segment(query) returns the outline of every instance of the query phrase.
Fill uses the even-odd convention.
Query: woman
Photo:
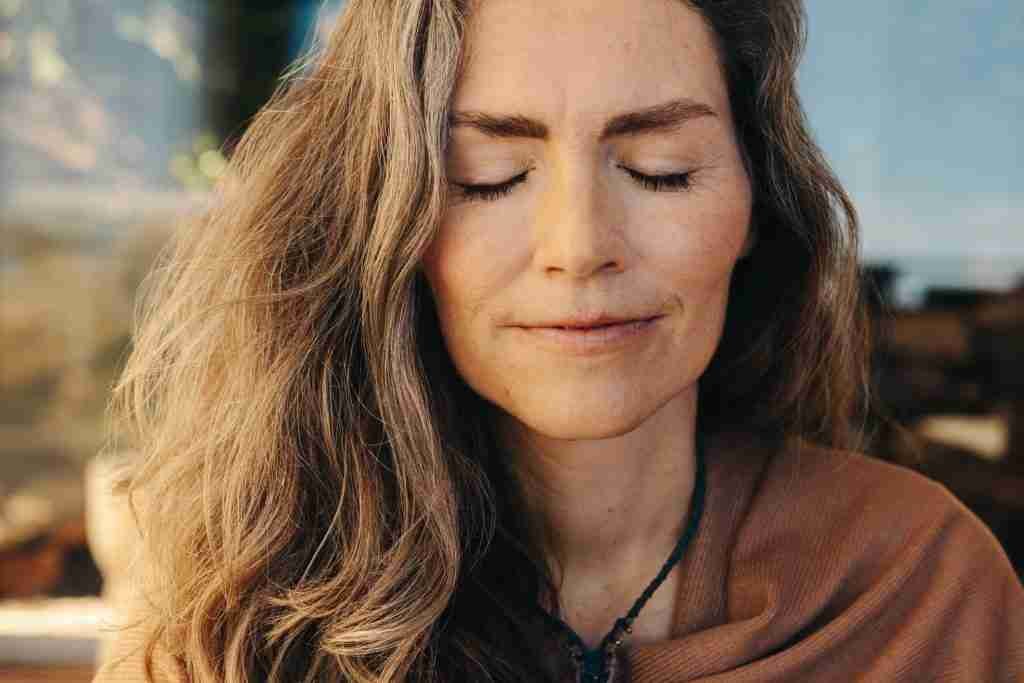
[[[140,458],[123,484],[139,494],[144,547],[136,621],[96,680],[140,678],[148,647],[156,679],[206,681],[1010,681],[1024,676],[1024,592],[997,540],[946,489],[913,472],[860,454],[855,422],[865,411],[866,325],[857,295],[856,212],[808,134],[795,89],[804,20],[800,1],[550,0],[351,0],[324,53],[253,121],[211,214],[179,239],[153,290],[116,398],[136,426]]]

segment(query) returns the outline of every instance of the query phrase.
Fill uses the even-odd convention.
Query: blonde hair
[[[349,0],[326,45],[290,76],[245,132],[209,212],[177,233],[141,295],[133,347],[110,407],[128,424],[138,456],[116,490],[146,500],[137,510],[145,557],[149,656],[158,644],[179,663],[183,677],[195,681],[346,681],[543,680],[546,675],[534,661],[525,606],[555,587],[521,527],[521,494],[490,428],[489,406],[461,381],[446,355],[419,263],[447,205],[444,159],[450,100],[462,66],[467,8],[458,0]],[[864,377],[855,281],[856,222],[852,207],[806,133],[793,86],[803,18],[799,1],[690,3],[706,16],[719,39],[745,151],[754,168],[760,236],[729,311],[732,329],[701,389],[709,406],[731,405],[767,433],[841,443],[850,437],[849,418]],[[781,273],[772,254],[785,252],[790,287],[778,296],[770,328],[741,334],[735,311],[766,317],[763,272]],[[729,426],[725,408],[701,414],[705,430]],[[787,406],[810,405],[796,423]]]

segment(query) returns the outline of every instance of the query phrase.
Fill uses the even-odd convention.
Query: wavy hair
[[[183,681],[549,681],[536,661],[527,606],[555,588],[519,521],[523,498],[488,420],[488,406],[460,380],[444,349],[430,295],[418,266],[446,207],[445,151],[450,100],[463,65],[463,34],[472,8],[462,0],[350,0],[325,44],[293,71],[248,128],[208,211],[176,233],[140,293],[131,351],[110,403],[135,451],[115,491],[128,494],[142,534],[146,599],[147,670],[158,647],[176,661]],[[723,340],[700,384],[699,427],[704,433],[742,428],[780,439],[805,439],[835,447],[856,448],[859,432],[854,426],[866,399],[867,330],[857,280],[857,219],[853,206],[810,136],[796,91],[796,69],[803,48],[805,19],[801,0],[691,0],[715,34],[742,147],[754,185],[755,248],[735,269]]]

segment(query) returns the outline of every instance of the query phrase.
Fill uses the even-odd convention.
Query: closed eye
[[[646,175],[620,165],[640,186],[653,191],[684,191],[690,189],[692,171],[680,173],[661,175]],[[457,184],[463,196],[470,200],[492,201],[510,193],[515,186],[525,181],[528,170],[502,183],[496,184]]]

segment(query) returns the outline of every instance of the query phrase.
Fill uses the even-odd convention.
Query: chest
[[[627,652],[631,646],[668,640],[672,635],[677,602],[678,572],[672,571],[652,594],[639,588],[630,595],[580,590],[560,596],[561,619],[553,619],[556,638],[548,643],[545,649],[553,659],[554,669],[561,672],[557,679],[566,683],[626,683],[629,679]],[[624,631],[621,619],[632,614],[633,620],[628,631]],[[633,609],[637,604],[641,605],[638,613]]]
[[[626,616],[643,592],[643,585],[627,591],[614,592],[602,586],[584,587],[563,594],[560,601],[563,621],[574,630],[588,647],[597,646],[619,618]],[[674,624],[680,578],[678,568],[674,568],[646,600],[633,622],[632,629],[625,642],[638,644],[663,641],[671,637]]]

